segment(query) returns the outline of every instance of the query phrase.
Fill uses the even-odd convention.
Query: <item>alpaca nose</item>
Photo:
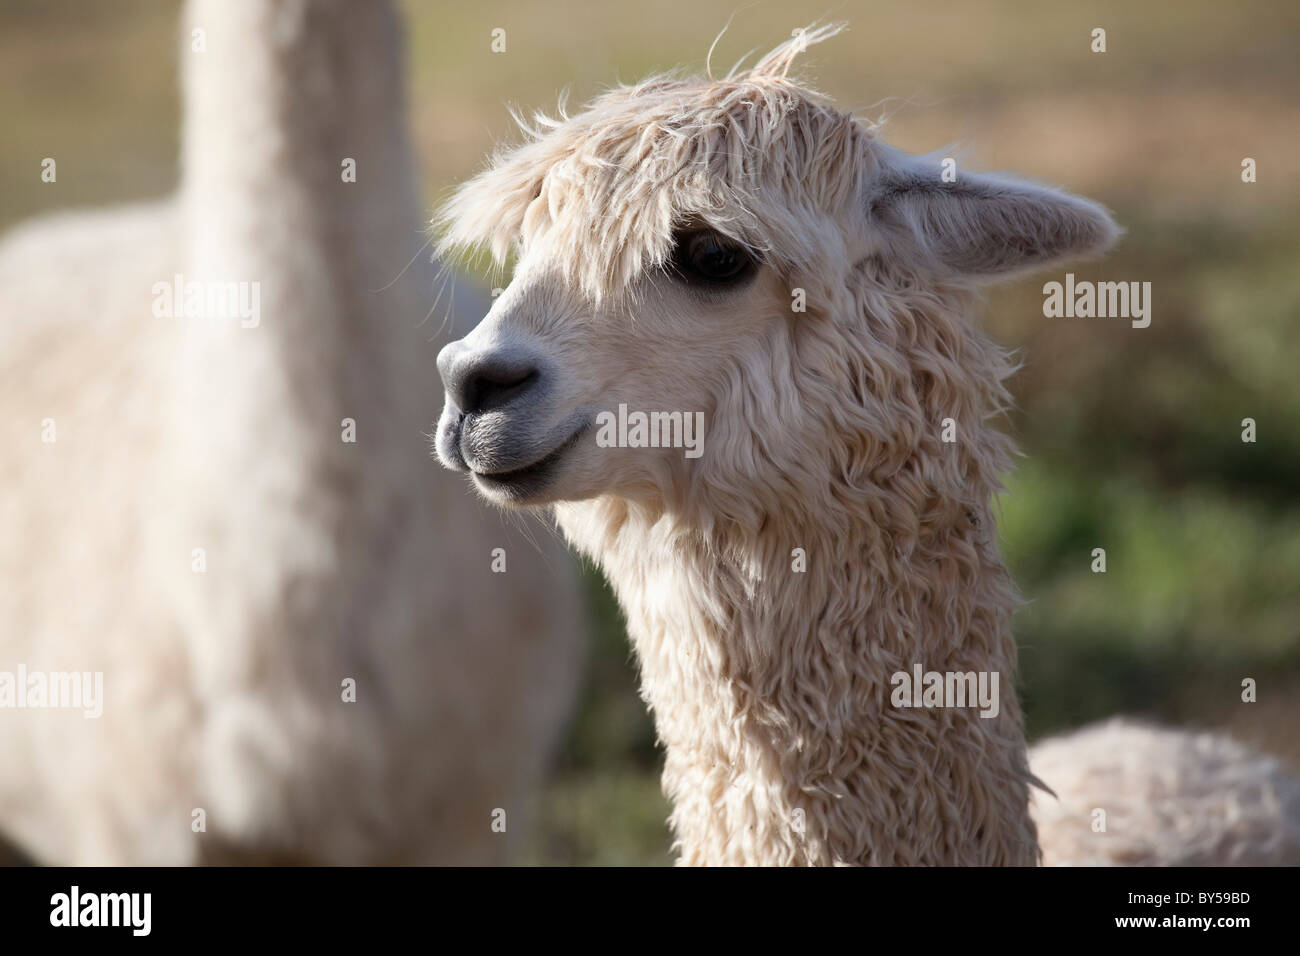
[[[465,414],[488,412],[503,407],[530,390],[540,378],[538,363],[528,354],[520,350],[504,349],[477,352],[453,342],[440,352],[437,363],[448,397]]]

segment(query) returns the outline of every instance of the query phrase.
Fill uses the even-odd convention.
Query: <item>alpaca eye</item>
[[[700,231],[677,235],[672,263],[677,274],[688,281],[712,285],[725,285],[736,284],[749,276],[755,267],[754,259],[743,245],[712,231]]]

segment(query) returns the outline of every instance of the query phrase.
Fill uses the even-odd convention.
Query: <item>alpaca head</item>
[[[531,505],[608,496],[744,522],[829,495],[827,474],[862,488],[890,480],[928,458],[920,496],[972,485],[972,461],[1001,459],[1000,448],[970,446],[963,455],[932,455],[945,417],[979,432],[982,418],[1002,402],[1006,361],[970,324],[972,292],[979,284],[1106,248],[1117,232],[1105,211],[1083,200],[1023,181],[963,172],[946,183],[939,160],[906,155],[879,140],[875,131],[786,76],[801,47],[834,31],[821,29],[789,41],[746,72],[723,79],[661,77],[603,94],[577,116],[537,120],[525,145],[499,154],[486,171],[460,188],[443,212],[443,252],[486,244],[499,264],[514,254],[514,276],[474,333],[444,348],[438,362],[448,393],[435,444],[444,465],[471,473],[478,490],[501,505]],[[626,448],[609,442],[628,421]],[[645,413],[649,427],[636,436],[636,413]]]

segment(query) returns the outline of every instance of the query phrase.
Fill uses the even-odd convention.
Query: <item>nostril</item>
[[[465,412],[487,412],[503,406],[532,387],[539,377],[536,367],[500,366],[486,364],[471,371],[464,387]]]
[[[465,414],[481,413],[502,407],[532,389],[544,376],[541,364],[533,351],[515,347],[502,347],[476,351],[454,342],[442,351],[438,359],[438,367],[446,388],[448,405]]]

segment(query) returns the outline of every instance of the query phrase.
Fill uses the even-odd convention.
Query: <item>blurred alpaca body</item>
[[[527,816],[524,809],[573,697],[582,624],[578,596],[563,552],[544,537],[540,551],[467,496],[461,481],[430,466],[424,436],[438,406],[432,322],[422,327],[436,276],[419,252],[422,232],[405,123],[398,24],[388,4],[196,2],[185,15],[184,175],[178,199],[154,206],[57,217],[23,226],[0,249],[0,398],[5,446],[0,547],[0,669],[103,671],[104,716],[89,721],[78,711],[0,711],[0,828],[43,862],[89,864],[290,861],[327,863],[488,862],[508,856]],[[255,327],[219,316],[155,317],[155,284],[184,280],[255,283],[261,312]],[[490,573],[492,548],[508,549],[509,575]],[[494,808],[510,814],[507,835],[491,832]],[[189,50],[191,30],[202,28],[205,50]],[[42,420],[53,419],[56,441],[42,443]],[[343,160],[356,160],[356,182],[342,179]],[[460,292],[461,317],[482,314]],[[355,421],[355,442],[343,441],[344,419]],[[342,700],[346,679],[355,680],[355,703]],[[206,832],[191,829],[201,808]]]
[[[1300,780],[1277,761],[1221,735],[1158,729],[1118,719],[1036,744],[1030,755],[1031,768],[1057,795],[1034,791],[1031,804],[1046,865],[1220,866],[1225,865],[1300,865]]]

